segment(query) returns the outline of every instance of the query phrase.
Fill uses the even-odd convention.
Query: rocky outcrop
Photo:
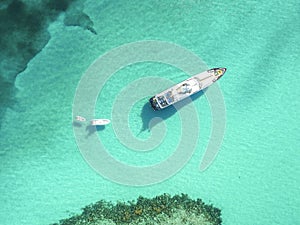
[[[193,224],[202,225],[220,225],[222,222],[221,215],[221,211],[211,205],[207,205],[200,199],[193,200],[185,194],[171,196],[167,194],[163,194],[152,198],[145,198],[140,196],[136,201],[131,201],[126,203],[122,202],[118,202],[117,204],[112,204],[111,202],[101,201],[98,202],[85,207],[82,213],[60,221],[60,222],[52,225],[104,225],[102,224],[111,225],[119,225],[123,224],[138,225],[166,225],[170,224],[175,225]]]

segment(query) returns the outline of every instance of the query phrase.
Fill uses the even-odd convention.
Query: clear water
[[[0,225],[50,224],[77,212],[84,206],[100,199],[115,201],[133,199],[141,195],[151,197],[163,193],[185,193],[213,204],[222,210],[223,224],[299,224],[300,199],[299,134],[299,78],[300,6],[298,1],[247,1],[243,3],[233,2],[189,0],[142,2],[133,0],[106,2],[85,1],[85,11],[93,21],[97,35],[76,27],[64,27],[61,17],[48,27],[52,38],[39,54],[30,61],[26,70],[18,75],[16,82],[18,107],[6,110],[0,133]],[[204,60],[209,67],[227,67],[226,75],[218,82],[224,96],[226,107],[226,131],[219,154],[211,166],[203,172],[199,172],[199,163],[204,153],[211,131],[211,114],[207,100],[203,95],[193,103],[199,113],[200,135],[196,150],[191,159],[176,175],[160,183],[142,187],[136,187],[114,183],[96,173],[84,160],[79,151],[74,137],[72,123],[72,105],[78,82],[91,63],[101,55],[120,45],[141,40],[160,40],[177,44],[193,52]],[[134,165],[146,165],[156,163],[168,157],[176,146],[171,135],[178,137],[178,113],[165,120],[167,128],[171,133],[167,133],[161,145],[166,147],[144,153],[133,151],[120,143],[113,132],[112,124],[96,133],[110,150],[110,154],[119,160]],[[156,75],[177,82],[186,78],[187,74],[171,66],[158,63],[141,63],[118,71],[105,86],[115,96],[108,100],[101,91],[96,106],[96,115],[110,117],[112,103],[119,92],[135,79],[145,76]],[[137,135],[143,125],[138,117],[147,98],[143,98],[134,105],[128,116],[129,126],[133,134]],[[144,130],[138,137],[146,140],[152,134]],[[108,107],[101,110],[102,100]],[[153,81],[149,86],[157,84]]]

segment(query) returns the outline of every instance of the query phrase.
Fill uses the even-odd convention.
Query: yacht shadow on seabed
[[[156,125],[172,116],[173,115],[180,109],[186,105],[201,97],[201,96],[205,94],[206,89],[195,94],[190,97],[191,101],[189,99],[181,101],[162,110],[158,111],[154,111],[148,102],[143,106],[141,114],[142,122],[142,127],[139,133],[143,132],[147,130],[150,131],[152,127],[156,126]],[[156,117],[160,117],[162,119],[160,120],[154,120],[157,122],[152,123],[150,128],[149,125],[150,121]]]

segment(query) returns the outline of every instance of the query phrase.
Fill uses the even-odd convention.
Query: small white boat
[[[91,120],[91,125],[95,126],[99,125],[97,126],[101,126],[109,124],[111,121],[108,119],[95,119]]]
[[[86,120],[84,117],[80,116],[76,116],[75,118],[76,120],[81,122],[85,122]]]

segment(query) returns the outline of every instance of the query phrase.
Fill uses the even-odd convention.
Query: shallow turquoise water
[[[295,1],[285,2],[277,1],[265,2],[249,1],[242,3],[214,1],[209,3],[195,0],[175,2],[171,1],[142,3],[138,1],[105,3],[85,2],[85,11],[92,19],[98,35],[73,27],[64,28],[61,18],[49,26],[51,39],[44,49],[30,62],[27,69],[17,77],[16,85],[19,91],[16,97],[19,104],[17,109],[8,109],[3,122],[1,131],[0,200],[1,204],[0,217],[1,224],[49,224],[80,210],[83,206],[101,199],[116,201],[133,199],[140,195],[153,196],[166,192],[171,194],[184,192],[195,198],[199,197],[221,208],[224,224],[300,224],[299,211],[300,202],[299,189],[300,176],[299,171],[299,121],[298,114],[300,107],[297,98],[299,94],[300,52],[299,3]],[[78,82],[91,63],[101,55],[120,45],[141,40],[160,40],[174,43],[190,50],[203,59],[209,67],[227,67],[226,75],[218,82],[223,93],[226,106],[226,130],[222,146],[216,159],[206,171],[200,173],[199,165],[210,136],[212,118],[207,99],[203,95],[193,103],[199,113],[200,135],[195,153],[185,167],[173,177],[161,183],[144,187],[132,187],[114,183],[100,176],[89,167],[80,154],[74,138],[72,124],[72,104]],[[114,135],[111,125],[97,133],[114,157],[129,164],[146,165],[157,162],[168,157],[176,145],[172,139],[173,135],[178,139],[178,113],[165,120],[168,131],[161,148],[146,153],[136,152],[121,144]],[[114,96],[134,80],[146,76],[156,75],[177,82],[186,78],[187,74],[171,66],[157,63],[141,63],[118,71],[108,82],[104,89],[109,89]],[[129,126],[134,134],[138,134],[143,124],[137,118],[146,99],[141,99],[132,109],[129,115]],[[96,115],[109,117],[114,99],[107,99],[102,91],[97,102]],[[146,139],[151,134],[144,130],[138,137]],[[100,108],[104,102],[107,108]]]

